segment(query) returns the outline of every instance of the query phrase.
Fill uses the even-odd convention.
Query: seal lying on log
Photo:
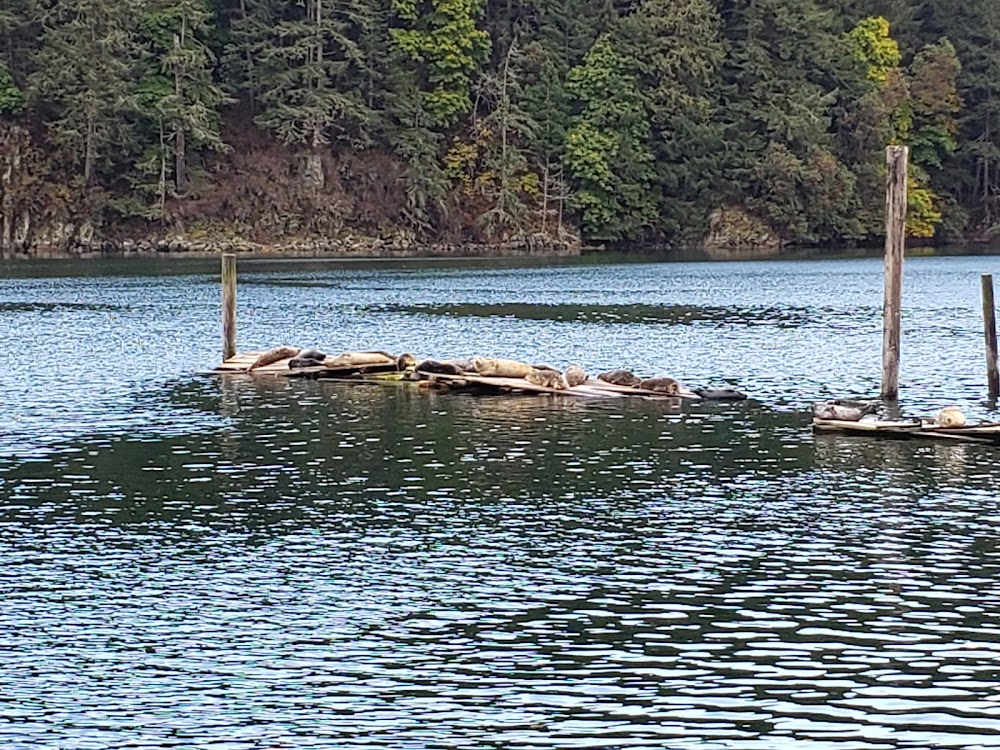
[[[836,399],[823,402],[812,403],[811,409],[814,416],[820,419],[824,419],[844,421],[860,421],[863,417],[876,411],[879,407],[879,401],[860,401],[845,399]]]
[[[585,371],[579,366],[575,364],[572,364],[565,370],[564,377],[567,383],[571,387],[581,385],[587,381],[588,377]]]
[[[631,387],[638,387],[642,381],[630,371],[622,369],[612,371],[604,372],[596,376],[601,380],[616,385]]]
[[[475,369],[473,362],[471,358],[465,359],[454,359],[446,360],[446,362],[455,366],[463,372],[474,373]]]
[[[333,358],[327,358],[324,363],[326,368],[358,367],[370,365],[395,364],[396,360],[394,356],[382,351],[373,351],[369,352],[346,352]]]
[[[966,418],[964,414],[958,407],[953,406],[949,406],[941,409],[936,415],[934,420],[937,425],[948,428],[953,428],[964,427],[966,424]]]
[[[476,372],[480,375],[488,377],[524,378],[535,369],[530,365],[518,361],[495,358],[486,358],[477,356],[472,358],[472,363]]]
[[[539,386],[559,390],[564,390],[569,387],[567,382],[562,373],[557,370],[549,369],[534,368],[525,376],[525,380],[529,383]]]
[[[248,372],[280,361],[284,359],[295,358],[300,353],[301,349],[297,347],[289,347],[285,346],[272,349],[258,356],[256,360],[248,367]]]
[[[680,391],[680,385],[678,381],[673,378],[667,377],[660,377],[642,380],[638,387],[643,389],[674,396],[678,395]]]
[[[324,362],[328,358],[326,354],[316,349],[308,349],[299,352],[297,356],[289,361],[289,369],[295,369],[323,366]]]
[[[747,399],[747,395],[737,390],[724,388],[720,389],[709,389],[693,389],[694,393],[704,399],[709,400],[724,400],[741,401]]]
[[[402,372],[415,367],[417,363],[417,361],[414,355],[410,353],[403,353],[396,358],[396,367],[398,371]]]
[[[415,371],[421,373],[453,375],[462,375],[465,371],[453,363],[449,362],[428,359],[417,363],[415,367]]]

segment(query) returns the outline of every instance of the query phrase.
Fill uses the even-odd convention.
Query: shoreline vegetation
[[[877,245],[884,232],[885,146],[895,144],[910,148],[907,233],[915,243],[943,244],[1000,237],[1000,130],[992,123],[1000,91],[1000,18],[993,0],[970,0],[957,7],[937,0],[757,0],[509,0],[216,0],[11,0],[0,11],[0,258],[217,253],[358,257],[560,256],[625,246],[697,248],[714,257],[775,257],[797,248]]]

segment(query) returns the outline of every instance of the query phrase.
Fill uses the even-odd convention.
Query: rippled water
[[[734,384],[755,397],[742,404],[670,404],[462,396],[385,387],[198,376],[218,357],[218,290],[214,263],[98,263],[1,266],[0,483],[0,748],[609,748],[855,750],[1000,747],[1000,571],[997,449],[977,445],[884,442],[811,435],[803,409],[815,397],[878,391],[882,268],[876,259],[743,264],[567,263],[557,265],[241,263],[240,346],[247,349],[289,342],[340,350],[374,347],[444,356],[481,352],[675,375],[689,385]],[[954,402],[976,417],[998,417],[985,402],[978,273],[1000,273],[1000,257],[912,259],[907,265],[902,374],[903,411],[925,413]]]

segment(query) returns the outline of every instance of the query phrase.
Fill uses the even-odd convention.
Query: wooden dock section
[[[337,367],[329,366],[290,368],[290,357],[250,370],[251,366],[263,352],[257,351],[237,354],[227,359],[210,373],[221,375],[248,375],[254,377],[273,377],[319,379],[351,383],[386,384],[397,382],[408,382],[420,387],[481,393],[561,396],[577,398],[618,398],[627,397],[651,400],[700,400],[701,396],[683,386],[676,396],[645,389],[612,384],[591,376],[583,383],[563,390],[534,384],[522,378],[492,377],[469,373],[454,375],[409,370],[400,372],[394,363],[386,363]]]
[[[812,423],[814,431],[881,438],[902,439],[911,439],[915,438],[1000,445],[1000,423],[983,423],[959,427],[944,427],[930,420],[919,419],[896,421],[883,421],[867,419],[854,421],[814,418]]]

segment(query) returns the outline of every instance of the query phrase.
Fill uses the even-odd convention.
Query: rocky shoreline
[[[569,257],[581,255],[586,248],[579,242],[554,239],[545,235],[529,235],[501,243],[421,243],[415,240],[408,240],[359,237],[328,239],[300,239],[261,243],[240,239],[226,239],[175,237],[136,239],[107,239],[81,242],[35,245],[25,250],[0,251],[0,259],[52,259],[144,257],[170,255],[193,257],[212,257],[226,252],[246,256],[279,257],[397,258],[536,257]]]

